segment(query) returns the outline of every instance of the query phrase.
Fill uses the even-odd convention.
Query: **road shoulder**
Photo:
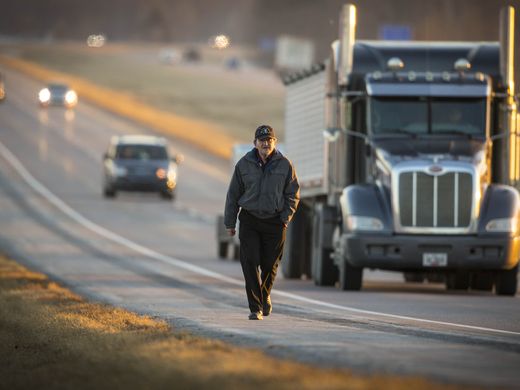
[[[33,272],[13,261],[0,256],[0,374],[6,388],[44,387],[49,388],[168,388],[255,388],[266,386],[270,388],[328,388],[383,388],[387,389],[408,387],[426,389],[433,389],[442,387],[419,378],[404,378],[384,376],[361,377],[342,370],[326,370],[272,358],[254,350],[234,347],[221,342],[198,337],[173,329],[164,321],[106,305],[88,302],[39,273]]]

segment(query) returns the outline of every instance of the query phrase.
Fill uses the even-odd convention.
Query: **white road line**
[[[0,141],[0,153],[5,160],[13,167],[29,186],[60,210],[81,225],[99,235],[119,244],[127,247],[143,255],[186,270],[238,286],[243,286],[243,282],[209,270],[157,252],[153,250],[138,244],[100,226],[86,218],[74,210],[60,199],[33,177],[16,157]],[[428,324],[449,326],[462,329],[482,331],[501,334],[520,336],[520,332],[516,332],[490,328],[459,324],[384,313],[365,310],[329,303],[282,291],[273,291],[274,295],[284,297],[298,301],[326,308],[333,309],[367,315],[384,317],[418,322]]]

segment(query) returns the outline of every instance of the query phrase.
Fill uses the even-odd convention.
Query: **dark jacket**
[[[234,228],[240,206],[254,216],[263,219],[279,216],[281,222],[288,224],[297,208],[299,201],[299,185],[294,168],[289,160],[276,149],[263,170],[259,162],[256,149],[253,149],[237,162],[230,183],[226,199],[224,223],[227,228]]]

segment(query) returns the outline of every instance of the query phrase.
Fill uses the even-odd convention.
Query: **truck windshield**
[[[382,98],[371,98],[369,115],[370,121],[369,125],[373,134],[397,134],[401,133],[412,134],[465,134],[473,136],[485,136],[486,118],[486,98],[456,99],[423,97],[419,98],[386,97]]]

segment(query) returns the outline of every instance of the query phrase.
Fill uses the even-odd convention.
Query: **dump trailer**
[[[338,285],[344,290],[362,289],[363,268],[402,271],[407,281],[443,281],[448,289],[467,289],[494,290],[501,295],[516,294],[519,256],[520,198],[517,190],[520,178],[520,140],[517,130],[517,98],[514,94],[514,8],[508,7],[501,12],[500,42],[408,42],[355,40],[356,7],[345,4],[340,15],[340,37],[332,44],[329,58],[309,70],[286,76],[285,145],[287,154],[295,166],[301,184],[301,204],[288,231],[282,270],[286,278],[312,277],[317,285]]]

